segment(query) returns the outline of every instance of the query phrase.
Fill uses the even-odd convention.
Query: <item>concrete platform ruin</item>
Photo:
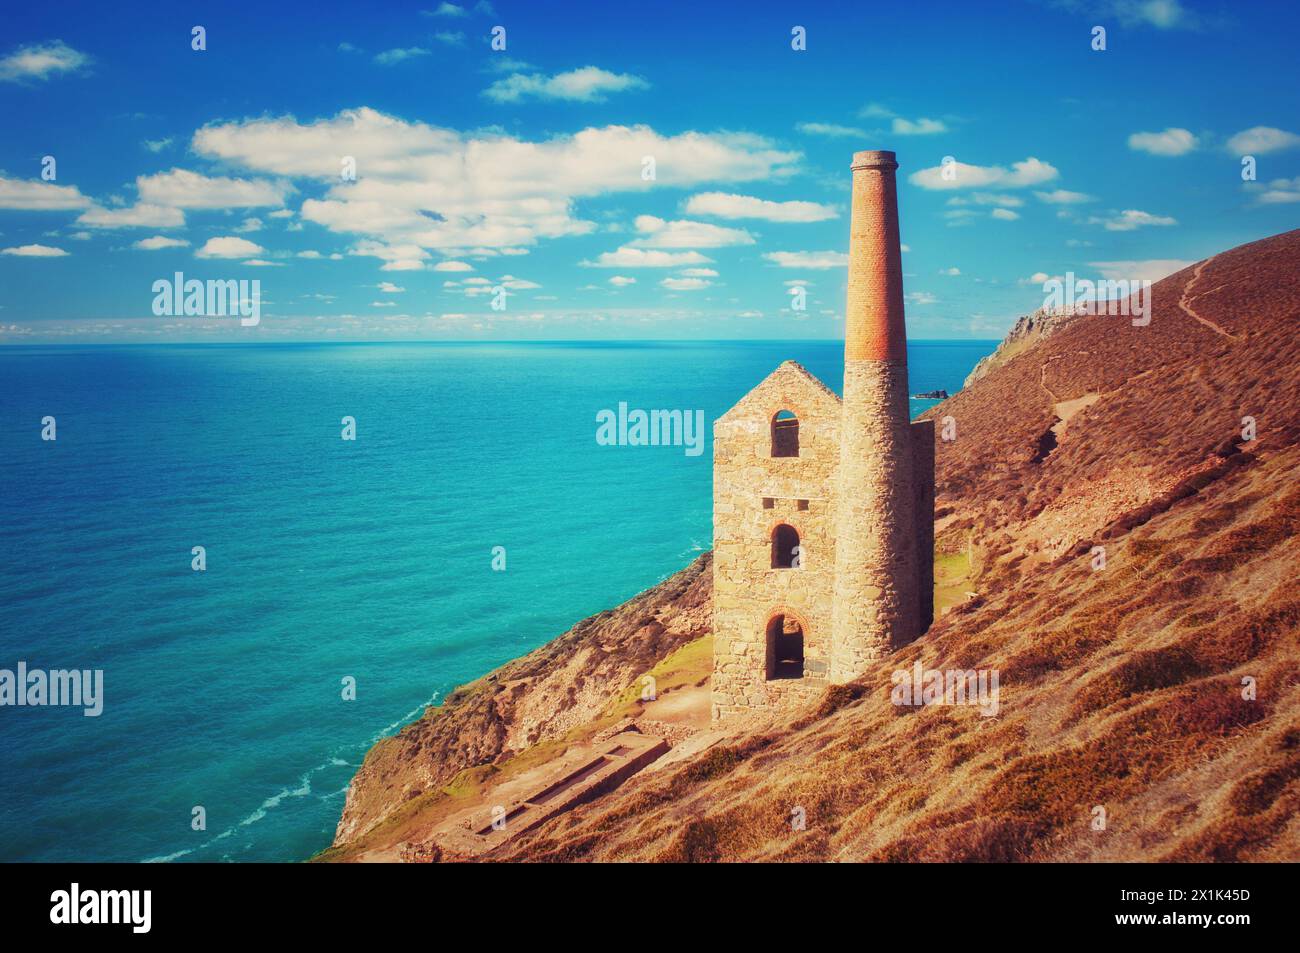
[[[665,739],[629,731],[616,735],[590,750],[562,759],[547,775],[542,783],[526,796],[489,807],[480,806],[457,815],[435,832],[431,840],[445,857],[469,859],[480,857],[552,818],[611,791],[667,752],[670,746]]]

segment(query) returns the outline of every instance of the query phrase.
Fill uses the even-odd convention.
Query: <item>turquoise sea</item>
[[[98,718],[69,707],[0,707],[0,860],[293,861],[329,846],[351,774],[372,742],[412,720],[452,688],[549,640],[586,615],[609,608],[673,573],[711,545],[711,422],[785,359],[796,359],[838,391],[843,345],[817,342],[690,343],[202,345],[2,348],[0,370],[0,669],[103,669],[104,709]],[[595,442],[596,414],[624,402],[631,408],[704,410],[707,443],[698,457],[679,447],[610,447]],[[912,391],[954,390],[994,342],[914,342],[909,349]],[[344,415],[356,419],[356,441],[340,439]],[[206,547],[206,571],[190,568],[194,546]],[[56,418],[57,440],[40,439],[45,416]],[[493,571],[493,547],[505,547],[506,571]],[[206,811],[206,831],[191,830],[195,806]],[[345,677],[356,679],[356,700],[342,698]],[[913,400],[914,415],[934,402]]]

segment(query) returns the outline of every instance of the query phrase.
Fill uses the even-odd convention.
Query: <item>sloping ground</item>
[[[1022,574],[1006,568],[982,580],[986,594],[945,617],[926,637],[799,715],[787,731],[745,734],[672,771],[634,780],[610,797],[527,835],[500,859],[559,860],[1259,860],[1300,859],[1300,592],[1295,588],[1300,549],[1300,446],[1275,444],[1244,455],[1225,476],[1113,543],[1105,569],[1094,570],[1088,556],[1067,557]],[[999,669],[999,713],[985,718],[977,707],[891,705],[891,673],[920,659],[926,668]],[[794,809],[803,808],[807,830],[791,830]],[[1106,810],[1106,830],[1092,829],[1098,806]],[[1256,698],[1243,698],[1245,677],[1254,679]]]
[[[609,709],[611,698],[680,647],[710,634],[711,554],[704,554],[682,571],[613,610],[585,619],[559,638],[451,694],[442,705],[430,708],[421,719],[372,748],[350,786],[334,845],[355,841],[404,807],[403,817],[412,815],[418,799],[435,799],[442,789],[468,769],[495,765],[523,751],[599,730],[598,718]]]
[[[1018,539],[1024,550],[1054,556],[1101,530],[1120,514],[1152,503],[1186,477],[1215,465],[1217,453],[1240,438],[1243,416],[1254,416],[1261,437],[1300,423],[1300,340],[1295,323],[1300,310],[1300,230],[1230,250],[1154,284],[1151,325],[1134,328],[1127,317],[1090,316],[1078,317],[924,416],[955,418],[958,439],[937,444],[937,509],[959,514],[953,529],[976,529],[987,546],[1001,534]],[[1096,398],[1054,434],[1059,406],[1092,395]]]
[[[499,858],[534,860],[1050,860],[1300,860],[1300,343],[1300,231],[1228,251],[1156,284],[1152,325],[1133,329],[1124,318],[1088,317],[1067,324],[930,413],[958,420],[958,441],[938,446],[939,514],[950,549],[973,531],[979,548],[975,598],[951,610],[926,636],[775,730],[752,730],[670,769],[634,779],[614,794],[524,836]],[[929,669],[998,669],[1001,711],[991,718],[970,706],[911,707],[891,704],[892,673],[919,660]],[[1070,405],[1070,420],[1049,442],[1058,406],[1095,393],[1097,400]],[[1241,417],[1256,417],[1259,439],[1243,442]],[[1106,568],[1094,570],[1093,544],[1106,546]]]

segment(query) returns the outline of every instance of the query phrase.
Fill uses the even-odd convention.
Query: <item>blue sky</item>
[[[0,52],[0,344],[48,341],[687,338],[834,338],[842,335],[850,154],[864,148],[897,151],[909,332],[913,338],[994,338],[1043,301],[1042,280],[1071,271],[1082,277],[1155,278],[1220,250],[1296,227],[1300,206],[1300,91],[1294,61],[1300,14],[1292,3],[1193,3],[1188,0],[1011,0],[992,13],[985,4],[567,3],[434,3],[141,5],[128,15],[109,4],[11,4]],[[260,279],[263,319],[253,328],[228,318],[154,316],[152,283],[181,271],[187,279]],[[937,174],[945,155],[957,161],[955,182]],[[794,284],[806,284],[806,310],[792,309]],[[1242,156],[1254,156],[1257,180],[1242,181]],[[806,28],[806,50],[792,50],[792,27]],[[192,50],[193,26],[205,27],[206,50]],[[1106,28],[1106,50],[1092,50],[1094,26]],[[505,27],[505,50],[489,46],[495,26]],[[356,181],[344,181],[344,156],[356,159]],[[493,288],[505,288],[505,310],[492,310]],[[44,157],[54,157],[54,180],[42,179]]]

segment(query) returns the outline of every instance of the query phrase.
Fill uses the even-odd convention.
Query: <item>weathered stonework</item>
[[[846,330],[844,401],[799,365],[788,360],[714,424],[714,665],[712,695],[714,718],[817,694],[828,684],[852,680],[873,660],[918,636],[929,624],[933,611],[933,425],[909,422],[905,336],[893,153],[869,152],[855,154]],[[790,559],[797,533],[797,559]],[[782,410],[796,420],[778,420]]]

